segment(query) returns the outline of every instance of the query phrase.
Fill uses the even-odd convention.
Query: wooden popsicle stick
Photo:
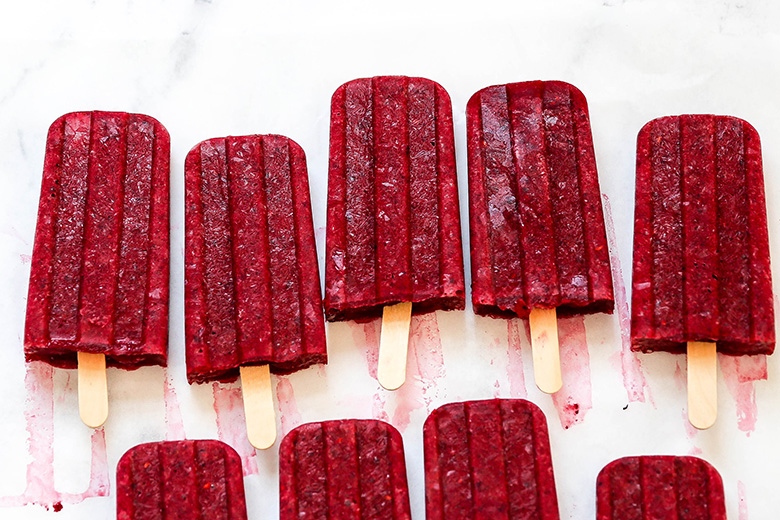
[[[412,302],[402,302],[397,304],[384,306],[383,313],[380,339],[377,378],[382,387],[388,390],[396,390],[405,383],[407,356],[412,305]]]
[[[709,428],[715,423],[717,416],[717,357],[716,342],[695,342],[687,342],[687,357],[688,411],[689,422],[696,428],[701,430]]]
[[[562,386],[562,382],[557,325],[556,309],[546,309],[532,308],[529,316],[535,380],[539,389],[545,393],[552,394],[560,390]]]
[[[240,372],[247,433],[250,444],[257,449],[264,450],[270,448],[275,442],[277,437],[275,411],[270,378],[270,369],[268,365],[261,365],[257,366],[240,366]]]
[[[90,428],[98,428],[104,424],[108,416],[108,405],[106,363],[105,355],[101,354],[82,352],[77,352],[79,412],[83,422]]]

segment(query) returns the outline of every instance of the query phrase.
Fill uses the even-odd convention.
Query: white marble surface
[[[602,189],[611,202],[623,286],[630,283],[635,137],[641,125],[654,117],[691,111],[737,115],[751,122],[762,136],[775,279],[780,281],[780,214],[776,204],[780,199],[780,67],[780,4],[770,0],[679,1],[579,0],[536,2],[433,2],[401,0],[372,8],[373,2],[266,2],[192,1],[58,2],[50,1],[16,2],[0,21],[0,294],[0,410],[0,518],[114,518],[114,471],[120,455],[136,443],[179,437],[222,437],[244,452],[249,519],[278,517],[277,450],[254,454],[240,437],[241,423],[230,405],[237,387],[188,386],[184,372],[183,321],[183,160],[188,150],[201,139],[229,134],[280,133],[299,141],[307,153],[320,259],[324,253],[325,199],[330,94],[349,79],[382,74],[420,75],[439,81],[452,96],[463,216],[467,223],[464,105],[472,92],[491,84],[537,79],[562,79],[577,85],[588,97]],[[621,365],[621,313],[565,323],[575,349],[584,322],[588,347],[565,372],[572,401],[580,405],[578,420],[565,430],[564,395],[557,403],[534,388],[525,327],[518,321],[476,319],[468,308],[465,313],[440,313],[415,321],[410,383],[399,393],[386,393],[369,374],[367,358],[378,325],[339,324],[328,327],[331,365],[275,379],[283,432],[300,422],[343,417],[386,417],[404,432],[414,518],[424,518],[421,424],[430,409],[446,402],[469,398],[528,396],[548,417],[562,518],[595,518],[595,475],[605,463],[622,455],[647,453],[698,454],[713,463],[723,476],[729,519],[772,519],[779,508],[780,450],[775,436],[780,426],[780,356],[767,358],[767,380],[745,381],[762,359],[736,367],[732,360],[721,360],[720,418],[712,430],[694,433],[685,420],[684,358],[660,353],[623,360],[639,372],[626,380]],[[158,118],[170,131],[172,143],[172,279],[170,368],[109,372],[111,416],[103,431],[93,434],[78,422],[74,372],[24,366],[21,336],[46,132],[53,119],[68,111],[93,109],[143,112]],[[55,514],[51,505],[60,500],[64,509]],[[626,381],[641,383],[632,394]]]

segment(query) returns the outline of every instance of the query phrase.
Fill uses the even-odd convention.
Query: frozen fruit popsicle
[[[252,380],[267,385],[268,370],[278,373],[289,373],[327,360],[322,304],[307,173],[304,152],[294,141],[276,134],[209,139],[199,144],[187,155],[185,167],[186,206],[185,291],[187,375],[190,383],[235,380],[241,370],[245,407],[254,406],[255,399],[247,396]],[[269,386],[264,386],[263,402],[273,411]],[[250,440],[257,447],[261,442],[255,437],[248,421]],[[247,408],[247,420],[254,414]]]
[[[530,317],[537,384],[546,392],[556,392],[561,385],[557,343],[556,314],[612,312],[614,301],[608,250],[587,105],[583,94],[572,85],[557,81],[535,81],[487,87],[472,96],[467,105],[467,130],[469,167],[472,298],[475,312],[480,315],[499,317]]]
[[[82,418],[92,427],[100,426],[107,416],[105,365],[133,369],[146,365],[165,365],[167,348],[169,253],[169,135],[160,123],[146,115],[98,111],[69,113],[57,119],[49,129],[31,271],[25,327],[25,356],[28,361],[45,361],[56,367],[79,368],[79,389]],[[87,392],[91,386],[97,393]]]
[[[375,420],[339,420],[305,424],[293,430],[283,439],[280,449],[280,520],[290,520],[302,518],[325,518],[343,520],[407,520],[411,518],[402,439],[397,430],[387,423]]]
[[[679,520],[726,520],[722,480],[716,469],[704,460],[695,457],[657,456],[622,457],[612,462],[602,469],[597,480],[597,520],[656,520],[673,518]]]
[[[433,411],[424,424],[424,453],[427,520],[524,520],[528,519],[557,520],[559,515],[546,421],[541,410],[529,401],[515,399],[495,399],[447,404]]]
[[[716,417],[716,350],[729,355],[770,354],[774,351],[775,337],[767,226],[760,144],[758,134],[747,122],[733,117],[709,115],[683,115],[655,119],[644,126],[638,135],[631,336],[633,349],[646,352],[659,350],[682,353],[688,350],[689,372],[689,414],[705,413],[704,417],[690,416],[695,426],[707,427]],[[707,387],[700,394],[695,391],[702,383]]]
[[[410,314],[464,308],[464,284],[451,105],[449,95],[440,85],[427,79],[392,76],[353,80],[339,87],[332,97],[331,110],[327,245],[325,273],[325,312],[328,320],[366,320],[384,314],[380,349],[379,380],[387,388],[394,389],[403,384]],[[397,350],[389,350],[390,341],[395,336]]]
[[[121,457],[117,469],[117,520],[189,520],[198,519],[221,520],[247,520],[243,480],[243,474],[240,457],[230,446],[215,440],[190,440],[147,443],[132,448]]]

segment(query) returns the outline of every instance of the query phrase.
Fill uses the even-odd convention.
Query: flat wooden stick
[[[260,365],[258,366],[240,366],[240,374],[248,439],[251,445],[258,449],[265,450],[274,445],[277,435],[275,413],[270,377],[270,370],[268,365]]]
[[[379,354],[377,376],[380,384],[387,390],[396,390],[405,383],[408,344],[412,306],[412,302],[404,302],[393,305],[384,306],[379,349]]]
[[[106,362],[105,355],[85,352],[77,352],[79,412],[82,420],[89,428],[98,428],[104,424],[108,416],[108,404]]]
[[[688,411],[689,422],[696,428],[701,430],[709,428],[715,423],[717,416],[717,359],[716,342],[687,342],[687,357]]]
[[[529,316],[535,380],[539,389],[545,393],[552,394],[560,390],[562,386],[562,382],[557,325],[556,309],[541,309],[533,308]]]

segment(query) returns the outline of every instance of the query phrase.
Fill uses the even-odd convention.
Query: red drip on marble
[[[524,366],[522,358],[522,344],[520,332],[520,321],[515,319],[507,320],[508,357],[507,362],[507,378],[509,383],[510,397],[515,398],[527,398],[527,391],[524,374]]]
[[[411,414],[416,410],[424,408],[429,414],[437,397],[437,382],[445,376],[444,360],[437,317],[435,312],[413,317],[411,322],[408,352],[406,381],[402,387],[393,394],[396,405],[393,415],[392,423],[399,431],[404,432],[411,422]]]
[[[167,368],[164,371],[164,402],[165,406],[166,440],[182,440],[186,439],[186,435],[180,406],[173,382]]]
[[[567,429],[576,424],[583,422],[586,414],[592,407],[592,390],[588,348],[584,320],[583,316],[573,316],[558,319],[558,327],[561,367],[563,383],[562,389],[553,395],[552,400],[557,410],[562,427]]]
[[[756,398],[755,381],[768,379],[767,360],[765,355],[747,356],[735,356],[719,355],[719,362],[722,376],[735,402],[737,415],[737,423],[739,430],[744,432],[749,436],[755,429],[758,412]]]
[[[741,481],[737,481],[738,505],[738,520],[749,520],[747,498],[747,492],[745,484]]]
[[[214,407],[219,439],[234,448],[242,459],[243,473],[246,476],[258,473],[258,467],[255,449],[250,444],[247,436],[242,394],[240,388],[237,383],[226,384],[220,383],[213,383]]]
[[[298,408],[293,387],[286,376],[277,376],[276,394],[281,424],[282,436],[284,436],[290,431],[302,423],[302,417]]]
[[[31,263],[32,257],[31,255],[27,254],[20,254],[21,265],[26,265],[30,263]]]
[[[606,230],[610,254],[610,258],[615,296],[615,308],[618,318],[621,336],[621,349],[619,357],[623,380],[629,402],[644,402],[650,398],[650,389],[645,377],[641,362],[637,354],[631,350],[630,328],[631,322],[626,286],[624,281],[610,201],[606,195],[602,195]]]
[[[76,504],[93,497],[109,496],[110,484],[105,441],[105,434],[103,428],[95,430],[91,437],[91,465],[90,480],[86,490],[82,493],[62,493],[55,490],[54,465],[54,396],[53,367],[41,362],[33,362],[26,365],[25,387],[27,398],[25,414],[28,436],[28,450],[31,460],[27,467],[27,483],[24,494],[0,497],[0,507],[18,507],[34,504],[56,511],[62,510],[64,504]]]
[[[688,417],[687,394],[687,370],[685,356],[675,356],[675,359],[680,358],[682,360],[675,360],[674,383],[677,390],[677,395],[679,400],[674,403],[674,406],[681,406],[680,416],[683,422],[683,426],[685,430],[686,436],[690,441],[698,435],[699,430],[692,426]],[[697,455],[702,453],[701,449],[693,445],[689,451],[689,455]]]
[[[368,369],[369,374],[372,378],[377,379],[377,370],[378,360],[379,342],[381,327],[381,320],[377,319],[361,324],[353,324],[352,329],[353,339],[357,347],[363,349]]]

